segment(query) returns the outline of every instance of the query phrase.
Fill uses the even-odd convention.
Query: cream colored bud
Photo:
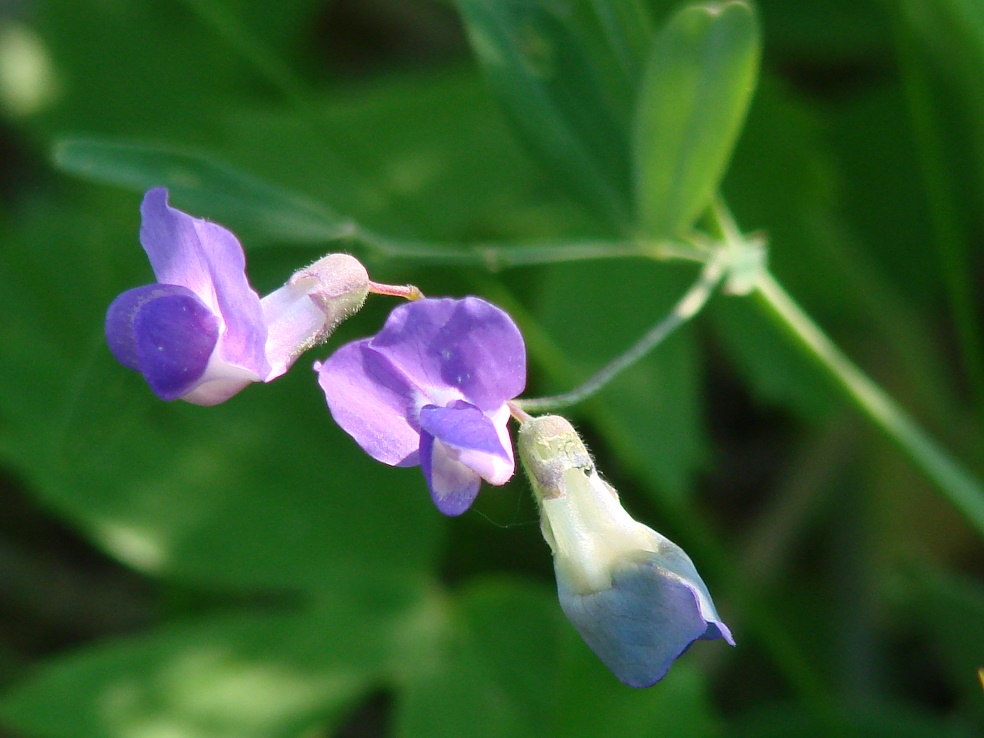
[[[559,600],[563,611],[591,649],[621,681],[635,687],[647,687],[663,677],[673,662],[696,640],[722,639],[734,646],[734,638],[716,612],[712,600],[692,561],[678,546],[628,515],[613,488],[601,479],[582,441],[568,422],[557,416],[547,416],[524,421],[518,433],[518,452],[540,506],[542,531],[553,553]]]
[[[568,581],[575,592],[585,593],[603,590],[611,586],[611,570],[617,561],[642,551],[656,552],[666,539],[633,519],[622,507],[616,491],[600,477],[585,446],[569,422],[558,416],[544,416],[522,423],[518,435],[518,450],[541,509],[541,530],[553,552],[558,576]]]

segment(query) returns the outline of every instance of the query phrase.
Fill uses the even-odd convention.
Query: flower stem
[[[379,283],[369,280],[369,293],[387,296],[399,297],[411,301],[422,299],[425,297],[421,290],[417,287],[413,285],[391,285]]]
[[[628,350],[614,359],[579,387],[569,392],[548,397],[518,400],[514,403],[527,412],[535,412],[558,409],[576,404],[592,396],[602,389],[617,375],[638,361],[682,324],[691,318],[702,309],[725,274],[728,254],[724,249],[720,249],[707,261],[698,278],[667,316],[648,331]]]
[[[532,416],[528,413],[514,401],[512,401],[507,403],[511,415],[516,421],[521,423],[526,422],[532,419]]]
[[[793,300],[769,272],[763,272],[759,277],[755,293],[756,302],[785,333],[804,350],[828,373],[835,384],[865,416],[884,432],[937,487],[979,533],[984,534],[984,487],[915,422],[902,408],[843,354]]]

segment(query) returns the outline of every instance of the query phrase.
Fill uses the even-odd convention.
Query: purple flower
[[[141,206],[142,224],[139,237],[159,283],[131,289],[121,295],[109,306],[106,322],[106,338],[115,357],[126,366],[142,373],[153,391],[164,400],[183,399],[196,404],[211,405],[222,402],[252,382],[262,380],[271,370],[264,351],[267,333],[260,301],[246,278],[244,252],[234,235],[221,226],[189,216],[169,206],[165,188],[148,190]]]
[[[216,224],[192,217],[169,206],[167,191],[160,187],[147,192],[141,206],[142,224],[139,236],[158,282],[126,291],[109,305],[104,329],[111,352],[124,365],[142,373],[152,390],[164,400],[184,399],[195,404],[213,405],[224,401],[252,382],[272,380],[285,372],[301,352],[326,339],[340,321],[360,308],[368,291],[368,276],[359,262],[344,254],[332,254],[293,275],[286,285],[261,300],[246,278],[244,251],[233,233]]]
[[[524,422],[519,431],[519,453],[540,508],[542,533],[553,551],[558,590],[562,610],[594,653],[622,682],[634,687],[648,687],[663,678],[672,664],[697,640],[721,639],[734,646],[730,630],[720,619],[706,587],[686,552],[663,536],[631,518],[622,507],[614,489],[600,478],[584,445],[570,424],[560,416],[544,416]]]
[[[472,504],[483,479],[494,485],[504,484],[514,473],[514,459],[507,427],[510,412],[506,403],[524,389],[526,372],[525,345],[517,327],[504,311],[474,296],[461,299],[424,299],[396,307],[377,336],[348,344],[315,368],[334,419],[372,458],[393,466],[412,466],[420,464],[435,504],[446,515],[460,515]]]

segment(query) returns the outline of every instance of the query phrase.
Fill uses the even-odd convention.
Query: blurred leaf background
[[[616,260],[532,266],[498,272],[450,263],[471,244],[617,241],[633,229],[633,151],[650,150],[633,117],[655,40],[678,5],[664,0],[306,0],[260,3],[243,0],[10,0],[0,10],[0,732],[28,738],[463,736],[973,736],[984,726],[984,558],[980,538],[896,449],[867,425],[747,298],[716,296],[704,313],[572,415],[630,511],[689,550],[740,645],[698,644],[652,690],[634,691],[617,683],[573,633],[556,604],[550,560],[524,480],[483,492],[471,513],[449,521],[434,511],[419,472],[381,467],[332,424],[308,363],[332,350],[321,346],[285,377],[214,408],[159,403],[137,376],[114,363],[101,336],[105,308],[117,293],[152,278],[137,238],[140,189],[166,182],[176,206],[233,228],[246,246],[254,284],[265,293],[326,250],[353,250],[379,281],[416,283],[429,295],[479,294],[512,311],[528,338],[532,395],[566,390],[614,357],[670,308],[696,274],[693,265]],[[767,234],[773,271],[846,352],[975,473],[984,473],[984,376],[980,286],[984,270],[984,6],[976,0],[759,0],[762,49],[756,90],[721,187],[742,227]],[[392,303],[376,297],[332,339],[332,345],[377,331]],[[427,265],[386,254],[387,239],[435,245]],[[696,216],[692,204],[650,216],[652,233]],[[645,193],[663,203],[658,176],[643,173]]]

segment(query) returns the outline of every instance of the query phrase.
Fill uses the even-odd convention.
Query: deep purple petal
[[[484,411],[492,411],[517,395],[525,388],[526,368],[525,345],[518,329],[508,315],[497,307],[476,297],[460,299],[425,299],[404,304],[395,309],[378,335],[371,340],[371,346],[385,355],[413,382],[422,388],[456,388],[467,401]]]
[[[481,480],[478,474],[468,467],[456,460],[450,450],[439,440],[424,430],[420,437],[420,463],[433,500],[439,511],[449,516],[459,516],[471,506],[479,491]]]
[[[713,630],[701,614],[697,593],[693,587],[652,562],[637,562],[624,565],[614,572],[612,588],[589,594],[576,594],[558,575],[558,591],[562,609],[590,648],[620,681],[634,687],[648,687],[663,678],[674,661],[698,639],[716,637],[717,622]]]
[[[105,326],[105,333],[108,345],[115,358],[123,365],[135,371],[140,370],[137,348],[133,328],[134,317],[143,305],[150,300],[169,294],[194,294],[185,288],[167,285],[153,284],[132,289],[120,294],[110,305],[107,311]]]
[[[175,293],[173,287],[169,293],[144,301],[133,315],[132,325],[139,368],[153,391],[164,400],[175,400],[186,394],[197,384],[204,374],[219,334],[218,318],[195,295],[186,290],[184,294]]]
[[[373,458],[389,465],[410,466],[419,464],[418,451],[420,440],[418,430],[409,422],[414,412],[413,389],[402,374],[392,367],[387,359],[371,349],[367,339],[344,345],[325,362],[315,367],[331,413],[335,421]]]
[[[194,218],[169,206],[165,188],[155,188],[146,193],[141,208],[142,220],[140,238],[159,283],[184,286],[194,292],[222,321],[218,354],[226,362],[246,369],[262,378],[270,371],[265,355],[266,330],[259,298],[249,284],[245,272],[245,257],[241,245],[232,233],[218,225]]]

